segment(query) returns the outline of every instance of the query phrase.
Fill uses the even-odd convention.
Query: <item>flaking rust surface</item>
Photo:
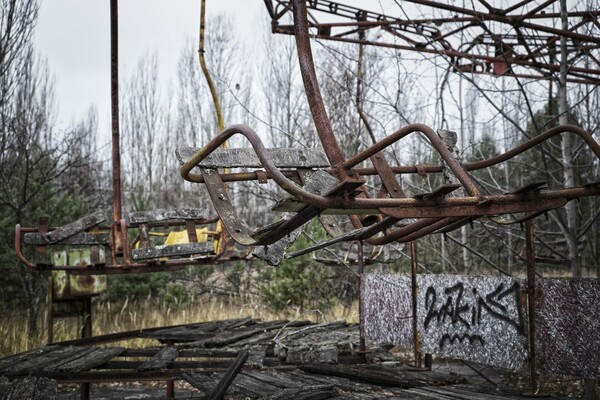
[[[535,317],[536,331],[536,345],[539,373],[554,375],[571,375],[588,378],[600,378],[600,279],[584,278],[586,279],[536,279],[536,288],[537,296]]]
[[[450,275],[418,275],[417,280],[417,327],[421,343],[421,352],[474,361],[520,371],[524,366],[527,355],[526,344],[526,319],[522,297],[523,280],[506,277],[481,277]],[[410,277],[398,275],[372,275],[366,275],[363,295],[365,326],[365,335],[370,339],[392,343],[412,349],[413,345]]]

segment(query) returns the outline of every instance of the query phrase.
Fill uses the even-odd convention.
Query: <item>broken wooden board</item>
[[[102,233],[96,234],[88,232],[84,232],[78,233],[64,239],[49,244],[46,240],[46,234],[34,232],[35,233],[25,233],[23,236],[25,245],[46,245],[50,244],[57,245],[108,245],[110,241],[108,233]]]
[[[180,257],[194,255],[209,255],[215,253],[213,242],[195,242],[168,246],[158,246],[151,248],[147,248],[131,249],[131,256],[133,260],[141,260],[158,259],[164,257]]]
[[[160,209],[137,212],[131,212],[126,215],[131,224],[139,224],[151,222],[158,222],[174,220],[204,220],[207,218],[205,210],[193,208],[182,208],[178,209]]]
[[[88,229],[98,225],[106,220],[103,211],[98,211],[90,215],[84,217],[67,225],[65,225],[45,234],[44,237],[46,241],[46,244],[53,244]]]
[[[274,165],[280,168],[326,168],[330,166],[326,156],[323,152],[313,148],[309,149],[281,148],[266,149]],[[262,168],[263,166],[253,148],[231,148],[227,149],[219,148],[215,150],[197,165],[203,168]],[[176,153],[179,160],[182,164],[191,158],[200,149],[188,147],[177,148]]]
[[[0,400],[53,400],[57,398],[58,390],[56,381],[41,377],[36,377],[33,376],[10,381],[6,379],[0,379]]]

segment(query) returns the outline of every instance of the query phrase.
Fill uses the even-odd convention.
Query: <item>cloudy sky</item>
[[[86,114],[90,105],[94,104],[98,110],[101,131],[109,129],[110,107],[110,37],[109,0],[52,0],[42,2],[36,33],[36,46],[42,57],[46,58],[55,81],[56,101],[59,107],[58,126],[64,126]],[[121,0],[119,6],[119,19],[120,73],[121,78],[135,68],[140,57],[149,52],[156,52],[159,56],[161,78],[166,80],[173,79],[181,48],[188,39],[196,40],[198,32],[200,0]],[[254,46],[251,39],[261,40],[264,31],[270,29],[266,23],[267,13],[263,2],[258,0],[207,0],[207,16],[225,12],[231,14],[246,38],[245,46]],[[108,132],[98,132],[104,136]]]

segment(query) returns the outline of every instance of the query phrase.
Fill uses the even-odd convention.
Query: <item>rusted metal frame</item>
[[[432,8],[443,9],[457,13],[467,15],[471,18],[466,18],[467,21],[472,21],[492,20],[515,26],[520,25],[524,27],[543,31],[559,35],[563,31],[542,25],[531,24],[523,21],[523,19],[552,19],[560,17],[560,13],[553,13],[526,15],[526,18],[522,15],[506,15],[514,9],[507,10],[495,9],[496,13],[484,13],[473,10],[432,1],[418,0],[408,0],[411,2],[428,6]],[[410,21],[409,24],[414,24],[442,22],[457,22],[456,18],[437,19],[418,21],[419,20]],[[593,40],[599,40],[586,35],[579,34],[575,32],[567,32],[566,35],[578,40],[585,40],[590,37]],[[333,12],[329,9],[316,9],[322,12],[333,14],[352,19],[355,15],[344,15],[337,12]],[[589,17],[590,12],[576,12],[568,13],[568,17]],[[383,15],[378,18],[384,18],[387,20],[381,24],[391,25],[398,22],[398,18],[391,18]],[[378,14],[365,10],[355,9],[368,15],[371,14],[376,15]],[[433,32],[440,31],[436,28],[431,28]],[[332,26],[336,26],[333,24],[326,24]],[[386,24],[388,20],[391,22]],[[592,10],[592,14],[595,14]]]
[[[596,38],[591,36],[579,34],[574,32],[566,32],[562,30],[542,25],[529,23],[521,20],[519,16],[508,16],[501,13],[484,13],[469,9],[439,2],[428,0],[407,0],[408,2],[428,6],[435,8],[471,16],[475,17],[481,20],[490,20],[508,24],[513,26],[518,25],[525,28],[533,29],[538,31],[560,35],[574,39],[586,41],[591,41],[596,43],[600,43],[600,38]]]
[[[390,21],[388,25],[393,24],[399,19],[386,16],[386,15],[354,7],[347,5],[326,0],[320,0],[317,2],[308,2],[307,8],[326,13],[333,14],[347,18],[352,18],[358,20],[362,19],[366,21],[369,17],[383,23]],[[403,25],[409,27],[416,25],[422,26],[420,31],[419,28],[413,28],[414,32],[407,29],[401,29],[424,37],[424,31],[434,37],[439,30],[436,27],[430,26],[424,23],[415,23],[410,22]],[[335,10],[331,7],[331,6],[335,6]],[[320,4],[324,7],[319,7]]]
[[[548,51],[549,56],[551,47],[549,46],[554,46],[555,42],[557,42],[560,38],[560,36],[556,35],[551,35],[553,36],[549,37],[544,45],[540,45],[536,50],[531,53],[534,54],[541,54],[542,49],[547,49]],[[571,30],[575,30],[583,26],[587,23],[589,22],[582,19],[580,22],[574,25],[569,29]],[[589,47],[593,49],[598,48],[597,44],[596,46],[591,46]]]
[[[269,233],[257,239],[252,237],[252,232],[239,219],[226,191],[225,187],[219,178],[219,174],[213,170],[203,170],[204,179],[207,183],[207,189],[214,205],[230,235],[235,241],[245,246],[262,245],[270,244],[282,238],[308,221],[318,215],[322,211],[317,207],[308,205],[295,216],[288,220],[284,220],[280,225],[276,227]],[[340,196],[349,190],[353,189],[363,184],[363,181],[346,180],[331,191],[328,195],[333,196]],[[342,198],[343,203],[347,202]]]
[[[116,264],[117,254],[120,252],[123,245],[119,232],[122,215],[121,171],[120,150],[119,106],[118,47],[118,0],[110,0],[110,36],[111,58],[111,114],[112,136],[112,174],[113,218],[111,231],[112,241],[113,242],[111,254],[113,264]]]
[[[438,42],[442,43],[443,48],[447,50],[453,49],[452,48],[445,39],[467,29],[474,27],[479,25],[479,21],[474,21],[474,22],[461,26],[453,30],[436,37],[434,41],[428,43],[426,44],[431,44],[434,42]]]
[[[475,184],[465,169],[481,169],[505,161],[555,135],[564,131],[574,133],[582,137],[599,159],[600,157],[600,146],[587,132],[580,128],[568,125],[553,128],[508,152],[490,159],[461,166],[443,145],[440,138],[428,126],[417,124],[406,126],[357,155],[343,163],[341,167],[347,170],[412,132],[417,130],[425,133],[429,138],[433,138],[432,142],[441,148],[440,152],[458,177],[468,183],[471,187],[476,189]],[[306,203],[323,209],[332,208],[339,208],[339,201],[318,196],[304,190],[294,182],[285,177],[272,163],[260,139],[251,128],[241,125],[234,125],[221,133],[182,166],[181,173],[185,179],[193,182],[198,181],[196,174],[190,174],[189,171],[202,159],[213,150],[219,146],[221,141],[225,140],[236,133],[241,133],[249,140],[266,170],[281,187],[293,196]],[[354,199],[344,206],[350,208],[392,207],[405,205],[418,205],[414,199]],[[576,188],[557,191],[545,191],[540,193],[541,199],[561,197],[572,198],[580,196],[594,195],[597,189],[593,188]],[[456,198],[443,200],[449,204],[464,205],[476,203],[481,201],[474,196],[469,198]],[[503,196],[501,201],[510,201],[510,196]],[[485,199],[485,195],[480,198]]]
[[[517,155],[562,132],[568,132],[576,134],[586,141],[586,142],[598,156],[597,143],[584,129],[571,125],[555,127],[504,153],[488,159],[469,163],[462,164],[467,171],[471,171],[485,168],[493,166],[516,156]],[[391,170],[396,174],[407,174],[420,173],[419,168],[425,173],[441,173],[443,167],[439,165],[423,165],[421,166],[390,166]],[[238,173],[221,174],[221,179],[226,182],[257,180],[258,176],[253,172],[242,172]],[[353,169],[359,176],[377,175],[378,173],[374,167],[358,167]],[[297,181],[298,177],[297,171],[284,170],[280,172],[287,178]],[[194,176],[193,182],[200,183],[204,183],[202,176]],[[331,169],[324,169],[330,173],[336,172]],[[268,178],[272,179],[270,174],[266,172]]]
[[[267,170],[274,175],[274,180],[285,190],[303,202],[323,209],[334,208],[365,209],[402,206],[425,206],[429,204],[412,198],[382,199],[354,199],[350,201],[341,201],[335,198],[327,198],[313,194],[304,190],[281,174],[265,156],[261,149],[262,144],[258,143],[257,152],[263,160]],[[594,195],[599,191],[599,187],[583,187],[558,190],[549,190],[540,192],[540,200],[562,197],[569,199],[577,197]],[[445,199],[435,204],[446,205],[473,205],[485,200],[504,202],[522,200],[512,195],[497,196],[461,197]],[[373,146],[357,156],[346,162],[359,162],[391,143],[389,137],[378,143],[382,146]],[[493,165],[490,160],[498,162],[504,158],[508,159],[507,154],[515,152],[511,151],[483,162],[470,164],[474,167],[481,168]],[[590,137],[593,151],[600,154],[600,146]],[[223,136],[219,135],[206,147],[213,145]],[[186,180],[195,181],[195,175],[190,173]],[[566,127],[559,127],[554,131],[559,131]],[[524,145],[516,149],[523,151]],[[535,137],[532,141],[537,141],[539,137]],[[237,126],[231,130],[237,129],[241,126]],[[190,168],[194,166],[192,162]],[[464,171],[459,169],[459,173]],[[415,126],[407,126],[410,128]],[[227,129],[224,133],[228,133]]]
[[[504,58],[498,57],[464,53],[456,50],[419,48],[397,44],[379,42],[367,40],[362,41],[358,39],[346,38],[337,38],[333,36],[325,36],[317,34],[312,38],[350,43],[370,45],[379,47],[410,51],[416,51],[430,54],[447,56],[451,58],[462,58],[492,63],[505,61]],[[527,67],[533,67],[537,69],[541,68],[546,69],[551,72],[559,72],[560,65],[531,62],[523,59],[515,58],[511,60],[511,64]],[[568,73],[576,72],[593,75],[600,75],[600,71],[596,69],[571,66]],[[600,77],[596,81],[594,77],[589,77],[593,84],[597,84]],[[281,32],[289,34],[289,32]]]
[[[303,189],[297,184],[283,175],[279,169],[275,166],[261,140],[256,133],[250,128],[244,125],[234,125],[229,127],[212,139],[209,143],[202,148],[191,158],[183,164],[180,170],[182,177],[186,180],[192,182],[205,182],[206,175],[203,179],[202,175],[191,173],[190,172],[200,161],[217,148],[226,140],[235,134],[242,134],[250,143],[254,149],[261,163],[266,171],[279,186],[299,200],[311,205],[324,209],[333,204],[332,200],[309,192]]]
[[[363,300],[364,286],[364,251],[363,242],[359,240],[358,245],[358,252],[357,256],[358,266],[359,290],[359,350],[362,355],[366,353],[366,338],[364,326],[365,324],[365,313]]]
[[[392,236],[392,240],[387,237],[383,237],[380,244],[387,244],[393,241],[400,243],[405,243],[417,240],[423,237],[436,232],[446,226],[450,224],[454,223],[459,220],[459,217],[449,217],[447,218],[440,219],[435,222],[431,222],[437,220],[434,218],[430,219],[430,223],[425,225],[424,227],[418,222],[414,223],[415,227],[411,229],[413,232],[408,234],[402,235],[396,234],[397,238],[393,237],[395,232],[387,236]],[[420,227],[422,229],[413,229]]]
[[[534,1],[535,0],[524,0],[522,1],[517,3],[501,11],[505,14],[507,14],[524,6]]]
[[[438,50],[429,50],[422,48],[416,49],[413,47],[394,45],[386,45],[381,43],[362,41],[358,41],[350,39],[333,37],[329,35],[318,35],[316,36],[325,39],[346,41],[349,42],[369,44],[408,50],[417,50],[423,52],[427,52],[437,54],[441,52]],[[443,53],[451,57],[475,59],[484,60],[490,62],[502,61],[494,57],[490,57],[473,55],[457,52],[451,53],[447,48]],[[540,68],[546,68],[550,70],[556,69],[556,66],[552,65],[538,65],[534,62],[526,62],[523,60],[515,59],[510,61],[514,64],[529,66]],[[280,30],[275,29],[282,33],[292,34],[289,28],[285,28]],[[595,74],[594,69],[586,69],[580,72]],[[585,38],[577,37],[578,40],[585,40]],[[559,34],[562,32],[551,32],[555,34]],[[577,66],[572,68],[579,69]],[[510,23],[511,22],[503,21],[502,22]],[[535,27],[527,26],[534,29]],[[326,12],[328,10],[322,10]]]
[[[465,168],[456,160],[443,141],[431,128],[423,124],[410,124],[398,130],[364,151],[345,161],[341,166],[347,170],[350,169],[366,159],[374,155],[390,145],[411,133],[418,131],[423,133],[429,140],[442,159],[443,159],[470,195],[475,196],[479,196],[480,192],[475,182]]]
[[[18,223],[15,228],[15,252],[17,257],[23,264],[29,268],[34,269],[41,269],[38,266],[30,261],[23,255],[21,243],[21,227]]]
[[[496,215],[512,213],[533,212],[543,210],[549,210],[562,207],[567,203],[567,199],[563,197],[548,199],[534,197],[514,195],[502,195],[485,198],[485,200],[471,205],[458,205],[447,207],[440,203],[452,199],[460,199],[458,198],[448,198],[431,201],[429,206],[423,204],[426,200],[413,207],[384,207],[379,210],[384,214],[398,219],[405,218],[424,218],[447,217],[462,217]]]
[[[416,47],[423,47],[438,41],[438,38],[430,38],[425,42],[418,41],[409,37],[408,35],[401,34],[402,30],[398,31],[389,26],[385,26],[385,25],[380,28],[395,37],[403,40],[407,43]],[[362,38],[358,40],[365,40],[365,38]],[[340,35],[336,35],[337,37],[342,36]]]
[[[535,15],[540,11],[546,8],[550,5],[556,2],[556,0],[547,0],[547,1],[543,3],[529,11],[527,13],[520,16],[518,18],[522,21],[529,18],[530,16]]]
[[[334,134],[322,100],[313,60],[307,18],[307,8],[306,1],[302,0],[293,0],[294,6],[292,10],[294,21],[294,28],[298,59],[306,95],[311,112],[313,121],[319,137],[331,165],[339,174],[338,179],[343,180],[347,178],[347,171],[339,167],[345,160],[344,156]]]
[[[413,347],[414,353],[414,366],[421,369],[421,348],[418,329],[417,314],[417,294],[418,290],[417,279],[418,257],[417,244],[416,240],[410,242],[411,248],[411,290],[412,312]]]
[[[286,254],[286,258],[289,259],[297,257],[341,242],[354,241],[365,241],[369,244],[369,239],[378,234],[385,231],[385,229],[389,227],[398,221],[398,219],[389,217],[385,217],[380,221],[372,225],[354,230],[349,232],[339,233],[332,238],[321,241],[291,253]]]
[[[527,298],[528,336],[529,366],[531,389],[532,393],[537,393],[539,389],[539,385],[536,367],[535,334],[535,299],[536,295],[535,288],[535,249],[534,245],[535,235],[535,230],[534,219],[529,219],[525,222],[526,232],[527,275]]]
[[[501,12],[503,10],[496,10],[501,13],[498,16],[502,22],[515,26],[519,26],[513,22],[520,16],[507,16]],[[482,17],[485,19],[493,14],[477,13],[474,14],[470,13],[470,15],[477,15],[474,17],[468,18],[467,20],[480,23]],[[391,21],[385,21],[377,22],[365,21],[368,23],[375,24],[379,24],[379,26],[388,26],[401,23],[396,19],[391,19]],[[528,16],[528,19],[541,18],[556,18],[560,16],[559,14],[555,13],[549,14]],[[581,16],[586,17],[591,13],[585,12],[571,12],[568,16],[573,17]],[[352,24],[317,24],[317,26],[322,27],[349,26]],[[320,11],[334,14],[349,18],[354,17],[332,12],[331,10],[324,9]],[[292,33],[288,26],[282,27],[281,33]],[[572,32],[577,36],[576,40],[584,40],[588,36],[581,37],[576,32]],[[460,58],[473,58],[473,55],[463,54]],[[455,19],[446,19],[447,22],[456,22]],[[371,12],[360,10],[367,16]],[[353,25],[357,26],[363,23],[359,21]],[[564,32],[551,32],[558,35]],[[331,38],[330,36],[322,36],[324,39]],[[420,25],[418,22],[412,21],[410,22],[415,24]],[[471,11],[473,10],[461,9],[461,11]],[[424,21],[425,22],[432,23],[428,19]],[[437,7],[437,3],[436,5],[429,5],[432,7]],[[413,32],[416,34],[422,34],[419,32]],[[498,21],[498,18],[491,18]],[[537,24],[534,28],[540,27]],[[570,29],[569,32],[570,32],[575,29]],[[423,51],[423,49],[418,49],[419,51]],[[526,27],[532,28],[530,25]],[[389,27],[387,30],[390,31]]]

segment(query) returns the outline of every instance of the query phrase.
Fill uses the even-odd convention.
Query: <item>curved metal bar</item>
[[[181,174],[184,179],[193,182],[204,182],[200,175],[190,173],[191,169],[229,138],[235,134],[241,134],[249,140],[265,170],[281,188],[302,202],[323,209],[334,208],[363,209],[405,207],[423,207],[435,205],[446,206],[474,205],[484,200],[491,200],[501,202],[519,201],[520,195],[513,194],[498,196],[474,196],[445,198],[441,200],[430,201],[411,198],[362,198],[346,199],[334,197],[329,198],[313,194],[305,190],[288,178],[275,166],[258,135],[250,128],[244,125],[233,125],[222,132],[201,149],[181,167]],[[408,125],[358,155],[348,160],[343,164],[350,168],[354,163],[358,163],[410,133],[422,129],[431,134],[436,134],[425,125]],[[540,200],[560,198],[570,199],[600,194],[600,187],[579,187],[554,190],[542,190],[536,195]],[[472,181],[469,175],[465,175],[464,171],[457,162],[454,167],[467,183]],[[591,144],[593,151],[598,153],[600,159],[600,146],[590,137],[586,142]],[[560,129],[554,128],[539,140],[545,140],[558,133]],[[585,132],[574,127],[569,127],[570,131]],[[521,152],[535,144],[530,144],[520,149]]]
[[[600,146],[589,133],[582,128],[572,125],[559,125],[548,130],[536,136],[524,143],[500,155],[484,160],[467,164],[464,166],[469,170],[476,170],[498,164],[526,151],[558,134],[565,132],[572,133],[582,138],[598,158],[600,159]]]
[[[490,167],[513,158],[518,155],[555,136],[560,133],[567,132],[575,134],[583,139],[600,160],[600,146],[589,133],[579,127],[571,125],[561,125],[548,130],[520,145],[506,152],[488,159],[462,164],[462,167],[468,171],[472,171]],[[255,172],[240,172],[221,175],[222,181],[227,182],[257,180],[258,178]],[[391,170],[397,174],[411,174],[418,173],[417,166],[390,166]],[[351,169],[361,176],[377,175],[376,169],[372,167],[359,167]],[[443,166],[439,165],[423,165],[418,167],[422,172],[429,173],[439,173],[443,171]],[[294,176],[294,171],[282,171],[283,174],[290,178]],[[347,163],[359,156],[356,156],[345,162]],[[335,172],[331,168],[328,172]],[[202,183],[204,181],[201,180],[196,182]],[[364,157],[365,160],[369,157]]]
[[[241,134],[248,140],[255,151],[262,165],[272,178],[282,189],[291,194],[301,201],[320,208],[327,208],[332,204],[330,200],[322,196],[316,195],[303,189],[293,181],[285,176],[274,164],[262,141],[255,131],[246,125],[238,124],[229,127],[220,133],[182,165],[180,172],[183,178],[191,182],[197,182],[204,179],[200,175],[190,173],[191,169],[206,157],[232,136],[236,134]]]
[[[320,91],[315,69],[310,42],[310,38],[308,28],[306,0],[294,0],[292,9],[294,21],[294,25],[296,44],[300,69],[308,102],[316,129],[324,149],[331,165],[335,168],[344,162],[345,158],[337,142],[327,115]],[[340,179],[346,178],[346,171],[340,170]]]
[[[24,256],[22,252],[21,239],[21,225],[17,224],[15,228],[15,250],[17,258],[29,268],[39,270],[40,268],[35,265],[35,264],[31,262]]]
[[[342,165],[344,168],[349,169],[353,167],[411,133],[416,132],[421,132],[426,135],[430,142],[450,168],[471,196],[479,196],[480,192],[475,182],[458,160],[455,159],[444,142],[435,131],[428,126],[423,124],[410,124],[400,129],[353,157],[345,161]]]

